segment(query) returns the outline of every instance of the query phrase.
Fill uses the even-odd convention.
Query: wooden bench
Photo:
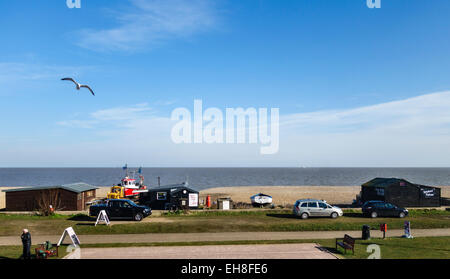
[[[352,251],[354,255],[354,251],[355,239],[350,236],[346,234],[345,235],[342,241],[337,241],[340,239],[336,239],[336,250],[338,249],[338,245],[339,246],[343,248],[344,248],[344,252],[345,254],[347,250],[352,250]]]

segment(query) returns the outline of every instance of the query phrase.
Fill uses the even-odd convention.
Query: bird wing
[[[71,81],[77,85],[79,84],[73,79],[71,78],[63,78],[60,80],[67,81]]]
[[[91,95],[95,96],[95,94],[91,88],[87,85],[82,85],[79,87],[83,87],[89,89],[89,91],[93,94]]]

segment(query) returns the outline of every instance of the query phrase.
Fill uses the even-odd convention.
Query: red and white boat
[[[138,197],[140,193],[148,192],[147,188],[144,184],[144,177],[142,174],[142,168],[139,169],[138,173],[140,174],[139,177],[140,178],[139,182],[135,179],[129,176],[128,171],[127,165],[125,165],[124,170],[126,170],[125,178],[121,179],[121,183],[116,185],[111,188],[111,192],[106,196],[109,198],[116,199],[120,198],[124,198],[133,199]],[[134,177],[135,172],[132,172],[133,177]]]
[[[147,188],[143,183],[143,176],[139,176],[141,177],[140,181],[136,184],[136,179],[130,178],[129,176],[125,176],[121,181],[121,182],[120,186],[124,187],[124,194],[125,198],[130,198],[138,196],[139,194],[144,192],[148,192]]]

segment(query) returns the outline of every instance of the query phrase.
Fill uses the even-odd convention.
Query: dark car
[[[368,201],[363,204],[362,209],[363,214],[369,216],[373,218],[380,217],[398,217],[403,218],[408,215],[408,210],[404,208],[398,207],[389,203],[381,201]]]
[[[152,212],[150,208],[146,206],[141,206],[134,203],[133,201],[125,199],[110,199],[103,203],[90,206],[89,213],[90,216],[97,216],[101,210],[105,210],[107,214],[110,219],[128,219],[130,218],[136,221],[140,221],[144,218],[152,214]]]

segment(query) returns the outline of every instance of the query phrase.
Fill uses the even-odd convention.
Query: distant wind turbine
[[[77,91],[78,90],[82,89],[80,88],[85,88],[89,89],[89,91],[93,94],[91,95],[95,96],[95,94],[91,88],[87,85],[84,85],[77,82],[72,78],[63,78],[60,80],[67,81],[73,81],[71,82],[75,83]]]

